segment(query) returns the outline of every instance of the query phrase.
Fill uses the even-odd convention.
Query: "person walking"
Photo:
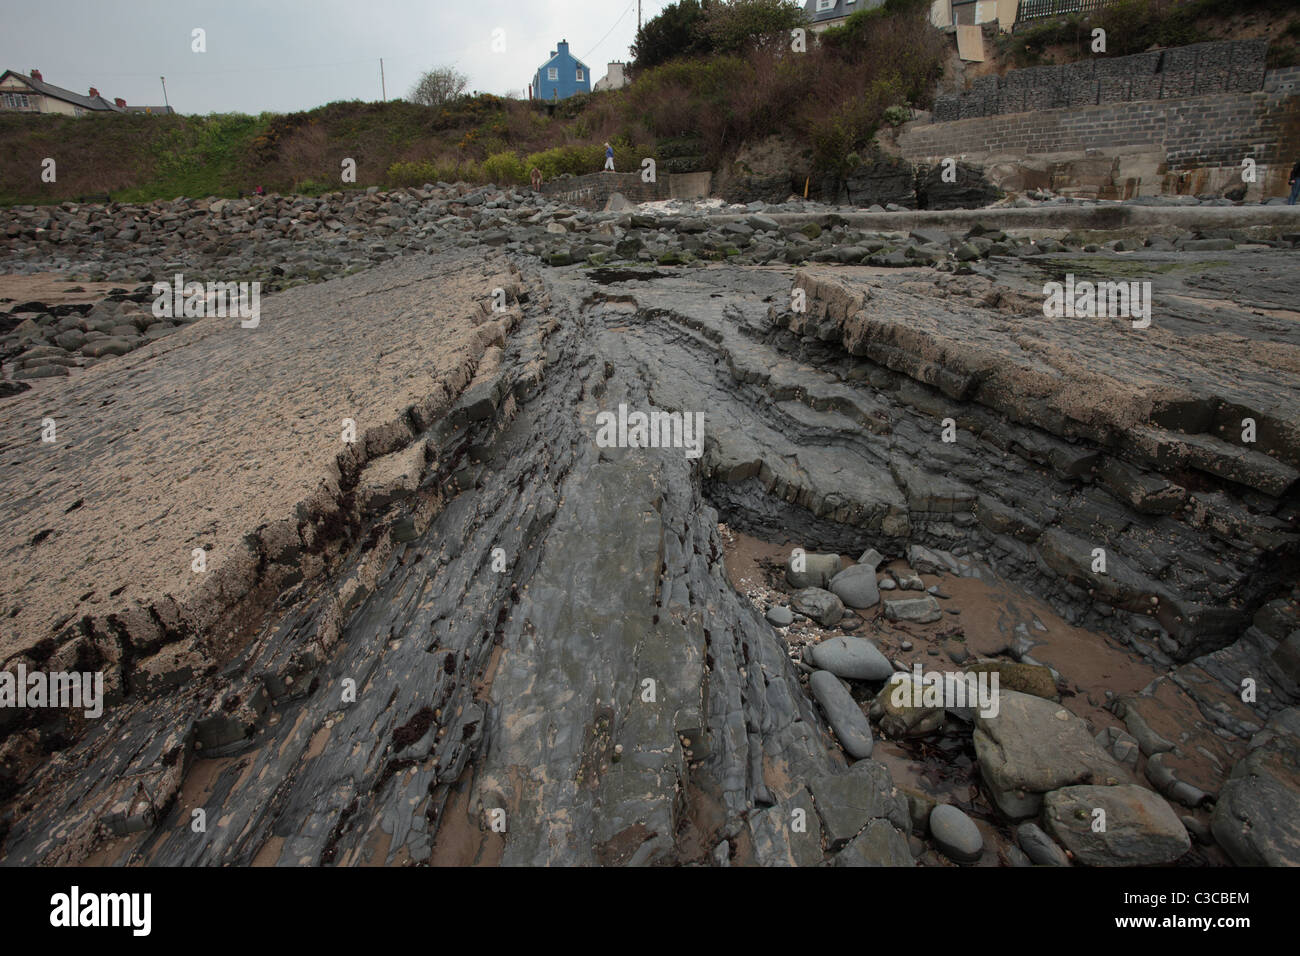
[[[1300,160],[1298,160],[1291,170],[1290,176],[1288,181],[1291,187],[1288,204],[1294,206],[1300,198]]]
[[[604,170],[607,171],[615,171],[614,160],[614,150],[609,142],[605,142],[605,157],[606,155]]]
[[[530,176],[530,180],[533,191],[539,191],[542,184],[543,177],[539,168],[535,167],[531,170]]]

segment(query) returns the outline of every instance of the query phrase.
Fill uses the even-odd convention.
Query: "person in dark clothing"
[[[1288,181],[1291,187],[1288,205],[1296,205],[1299,198],[1300,200],[1300,160],[1293,167]]]

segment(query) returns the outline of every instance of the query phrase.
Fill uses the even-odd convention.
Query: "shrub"
[[[410,101],[427,107],[441,107],[454,102],[462,96],[468,83],[468,77],[451,67],[440,67],[428,71],[421,76],[408,95]]]
[[[788,47],[790,30],[806,24],[807,18],[802,5],[791,0],[718,0],[706,7],[702,29],[714,49],[720,52],[742,52],[763,46],[772,49]]]
[[[604,144],[566,145],[531,154],[525,158],[523,164],[526,175],[535,167],[539,169],[545,179],[549,180],[564,174],[581,175],[599,171],[604,165]]]
[[[908,121],[911,117],[911,112],[908,107],[900,105],[889,106],[884,112],[883,117],[884,121],[895,127],[900,126]]]
[[[660,65],[676,58],[696,56],[712,51],[709,40],[703,33],[704,7],[700,0],[680,0],[665,7],[662,12],[644,23],[637,32],[631,51],[638,69],[647,69]]]
[[[482,171],[484,176],[492,182],[499,184],[519,184],[528,180],[528,171],[516,153],[512,151],[504,151],[491,154],[482,164]]]
[[[875,80],[862,97],[848,99],[813,122],[811,129],[814,165],[817,169],[843,175],[851,166],[850,157],[869,144],[878,127],[887,104],[897,100],[901,94],[901,80],[896,74]]]
[[[387,171],[387,180],[391,186],[420,186],[426,183],[436,182],[441,178],[434,164],[426,161],[420,162],[399,162],[392,163]]]

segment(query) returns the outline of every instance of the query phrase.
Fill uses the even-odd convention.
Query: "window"
[[[576,82],[583,82],[584,78],[584,72],[580,67],[576,71]]]
[[[826,12],[834,8],[836,0],[817,0],[817,12],[819,13]]]
[[[547,75],[547,79],[550,81],[554,81],[558,80],[558,68],[552,67],[548,68]]]
[[[24,109],[29,108],[29,100],[27,94],[3,93],[3,104],[6,108],[15,109]]]

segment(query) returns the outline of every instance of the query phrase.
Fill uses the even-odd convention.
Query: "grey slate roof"
[[[122,112],[123,110],[111,101],[99,96],[95,97],[79,94],[11,70],[6,70],[0,77],[0,81],[11,75],[21,80],[37,92],[81,107],[89,110]]]
[[[804,8],[809,20],[814,23],[845,17],[864,9],[872,9],[883,5],[884,0],[835,0],[834,4],[827,10],[818,13],[818,0],[806,0]]]

